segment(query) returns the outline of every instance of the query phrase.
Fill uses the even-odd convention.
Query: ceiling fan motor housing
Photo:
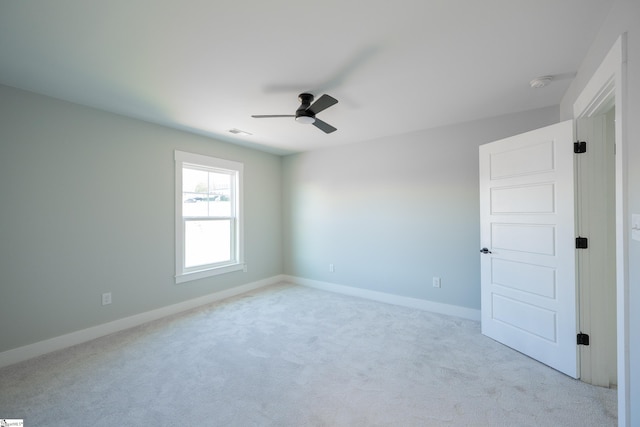
[[[315,114],[311,111],[307,110],[310,106],[314,99],[314,95],[307,93],[303,93],[299,95],[299,101],[301,102],[301,106],[296,110],[295,120],[299,123],[304,124],[311,124],[315,122]]]
[[[299,95],[299,100],[302,104],[300,108],[308,108],[311,104],[313,102],[314,98],[313,94],[307,93],[303,93]]]

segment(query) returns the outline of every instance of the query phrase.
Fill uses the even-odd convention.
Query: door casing
[[[627,70],[626,66],[627,50],[626,33],[622,33],[618,38],[573,105],[573,117],[577,119],[596,116],[608,112],[613,106],[615,110],[615,177],[616,281],[617,378],[618,388],[618,425],[623,426],[630,426],[630,408],[629,313],[629,268],[628,249],[630,233],[628,203],[628,171],[627,158],[628,144],[625,129],[627,118],[626,102],[627,90]]]

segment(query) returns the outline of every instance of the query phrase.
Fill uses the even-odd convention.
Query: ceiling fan
[[[301,93],[298,98],[301,104],[294,115],[252,115],[253,118],[267,118],[290,117],[295,117],[295,119],[298,123],[307,124],[312,124],[327,134],[336,131],[336,128],[321,120],[316,118],[316,114],[337,103],[339,101],[328,95],[324,94],[312,104],[314,97],[312,94],[306,93]]]

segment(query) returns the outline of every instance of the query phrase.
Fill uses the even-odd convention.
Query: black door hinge
[[[587,249],[588,247],[588,239],[584,237],[577,237],[576,240],[576,249]]]
[[[574,153],[578,154],[587,152],[586,151],[586,142],[584,141],[576,141],[578,142],[574,142]]]
[[[583,345],[588,346],[589,344],[589,336],[590,335],[579,332],[577,335],[577,345]]]

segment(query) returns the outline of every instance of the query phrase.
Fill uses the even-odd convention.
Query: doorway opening
[[[592,117],[576,119],[576,131],[577,141],[586,141],[586,151],[575,156],[576,189],[576,236],[587,237],[587,249],[576,249],[577,280],[578,284],[578,323],[580,332],[589,336],[589,345],[579,345],[580,379],[590,384],[606,387],[613,387],[617,386],[616,315],[616,288],[615,191],[615,107]]]

